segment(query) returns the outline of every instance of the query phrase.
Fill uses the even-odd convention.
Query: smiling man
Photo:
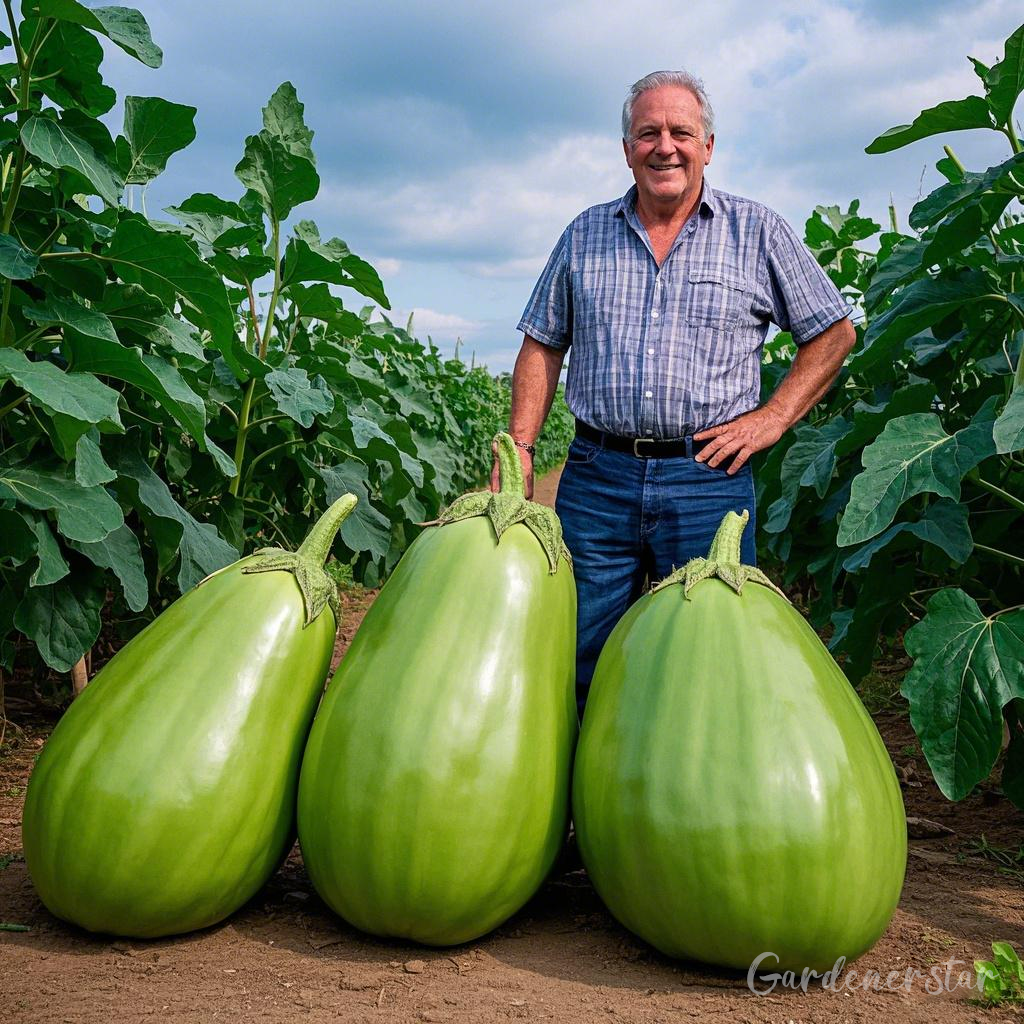
[[[648,579],[658,580],[693,557],[704,555],[725,512],[749,510],[752,518],[743,540],[743,561],[755,563],[755,499],[750,456],[772,445],[826,393],[856,339],[846,302],[790,227],[776,213],[758,202],[712,189],[703,175],[714,151],[713,112],[701,82],[685,72],[656,72],[638,81],[629,92],[622,111],[623,150],[636,184],[621,199],[585,210],[561,235],[518,326],[525,338],[515,366],[510,423],[532,491],[532,447],[550,407],[566,352],[572,347],[565,398],[578,423],[559,487],[556,506],[574,562],[578,594],[577,700],[581,716],[598,654],[610,631]],[[791,333],[799,349],[791,369],[770,399],[760,406],[760,355],[770,322]]]

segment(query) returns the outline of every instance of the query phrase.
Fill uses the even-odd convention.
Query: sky
[[[1024,20],[1019,0],[797,0],[689,0],[638,0],[627,6],[593,0],[498,3],[292,0],[287,4],[231,0],[136,0],[165,56],[162,67],[150,70],[108,44],[103,76],[119,95],[158,96],[197,107],[197,137],[147,189],[144,199],[150,217],[198,191],[236,199],[243,190],[233,173],[248,136],[261,128],[261,109],[281,81],[293,82],[310,126],[322,186],[316,199],[297,208],[292,219],[313,218],[323,238],[338,236],[379,270],[397,323],[413,314],[414,332],[451,356],[460,337],[463,355],[496,371],[511,369],[522,338],[515,328],[535,281],[564,226],[585,207],[621,196],[633,182],[621,149],[620,106],[631,83],[652,70],[685,68],[703,79],[716,114],[716,146],[706,179],[715,187],[764,201],[800,229],[815,206],[861,202],[861,211],[885,224],[891,194],[902,228],[915,201],[943,181],[933,167],[947,141],[968,167],[979,171],[1009,156],[1006,137],[981,130],[921,141],[889,155],[867,156],[863,147],[892,125],[909,123],[923,107],[981,91],[967,54],[991,64],[1002,56],[1004,39]],[[121,102],[105,120],[120,129]],[[340,289],[353,310],[364,300]]]

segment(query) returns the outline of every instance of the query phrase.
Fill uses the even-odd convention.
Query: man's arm
[[[727,470],[730,475],[736,473],[754,453],[769,447],[806,414],[828,391],[856,340],[855,329],[848,317],[837,322],[799,348],[789,371],[774,393],[764,405],[727,423],[712,427],[693,436],[695,440],[713,439],[695,459],[715,467],[732,456],[732,461]]]
[[[540,343],[526,334],[513,371],[511,405],[509,430],[513,439],[533,444],[540,433],[555,395],[565,352]],[[517,447],[523,466],[527,498],[533,498],[533,460],[527,451]],[[498,462],[496,448],[491,477],[491,491],[499,490]]]

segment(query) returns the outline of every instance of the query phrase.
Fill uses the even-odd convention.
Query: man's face
[[[710,163],[714,141],[713,134],[704,140],[699,100],[685,87],[670,85],[643,92],[634,103],[630,136],[623,143],[627,163],[631,169],[643,201],[661,206],[695,201],[701,187],[704,167]]]

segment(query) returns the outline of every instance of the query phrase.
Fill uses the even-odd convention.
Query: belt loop
[[[693,447],[693,438],[692,434],[688,434],[685,436],[686,452],[686,457],[692,460],[694,456]]]

